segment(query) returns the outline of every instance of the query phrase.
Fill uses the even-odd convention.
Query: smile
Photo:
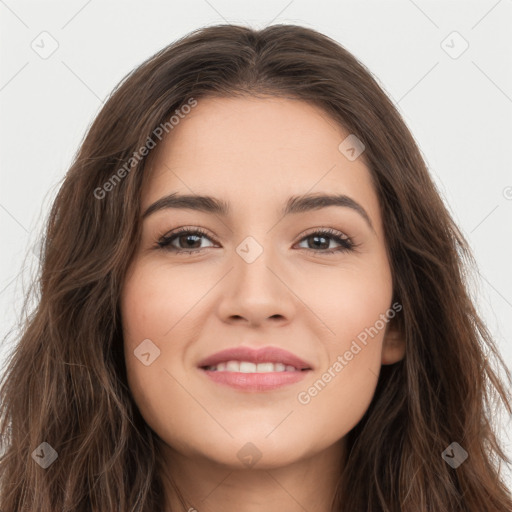
[[[291,372],[302,371],[302,369],[299,369],[292,365],[286,365],[282,363],[265,362],[257,363],[245,361],[240,361],[230,360],[232,361],[222,362],[216,365],[212,365],[204,368],[210,371],[225,372],[255,373]]]
[[[198,368],[211,382],[247,392],[255,392],[270,391],[299,382],[312,370],[311,364],[292,353],[279,347],[269,346],[256,349],[241,345],[217,352],[198,362]]]
[[[276,390],[285,386],[297,383],[303,379],[311,370],[307,369],[301,370],[293,370],[256,372],[228,371],[210,370],[206,368],[201,368],[202,373],[211,381],[215,383],[233,388],[238,390],[250,392],[259,392]],[[236,365],[240,363],[235,361]]]

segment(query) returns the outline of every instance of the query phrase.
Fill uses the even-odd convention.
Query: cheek
[[[323,282],[324,286],[322,296],[317,289],[316,301],[311,301],[328,327],[330,332],[324,336],[324,355],[323,364],[315,380],[301,390],[297,397],[297,402],[309,412],[311,417],[322,418],[326,428],[332,432],[348,432],[364,415],[373,397],[376,387],[381,364],[382,345],[386,327],[394,312],[391,311],[392,289],[392,282],[390,270],[385,264],[384,259],[374,261],[363,268],[346,268],[341,272],[332,275],[332,279]]]
[[[122,291],[120,305],[122,320],[125,362],[129,389],[137,406],[148,425],[157,433],[184,431],[183,422],[185,415],[176,414],[175,411],[185,411],[190,405],[190,398],[183,390],[179,383],[184,381],[183,374],[175,370],[183,365],[183,354],[186,348],[187,336],[183,331],[185,325],[190,330],[187,313],[191,308],[191,303],[198,301],[197,293],[190,292],[185,282],[181,283],[179,276],[156,266],[145,266],[140,264],[127,277]],[[198,421],[189,423],[186,427],[191,432]],[[173,438],[173,443],[179,444],[180,438]],[[188,333],[193,339],[193,333]]]
[[[322,431],[325,439],[333,442],[345,435],[359,422],[367,410],[375,393],[381,364],[381,353],[384,328],[379,329],[373,325],[378,321],[378,326],[386,325],[378,318],[385,310],[380,308],[380,300],[371,305],[367,300],[365,319],[362,323],[359,315],[341,317],[336,325],[336,340],[325,346],[326,354],[323,364],[313,379],[300,389],[296,397],[297,408],[312,427]],[[350,312],[348,305],[345,314]]]
[[[321,338],[332,360],[350,348],[351,341],[358,338],[362,343],[372,341],[371,345],[376,348],[381,344],[385,325],[380,318],[391,308],[392,292],[392,275],[386,260],[381,254],[373,258],[348,263],[338,268],[316,270],[313,276],[309,270],[307,284],[302,286],[298,280],[294,288],[302,287],[300,293],[305,299],[309,308],[323,324],[323,334]],[[358,359],[371,358],[370,354],[378,351],[370,349],[364,351],[365,355]],[[378,333],[372,328],[376,326]]]
[[[193,274],[178,271],[160,264],[152,262],[139,262],[129,274],[124,284],[121,296],[121,308],[123,328],[127,348],[132,350],[143,340],[149,338],[159,345],[165,340],[174,340],[178,338],[175,334],[186,324],[192,308],[201,299],[201,291],[198,287],[200,283],[194,283]]]

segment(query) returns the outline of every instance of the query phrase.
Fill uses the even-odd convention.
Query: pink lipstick
[[[297,356],[283,349],[276,347],[265,347],[258,350],[240,346],[235,348],[223,350],[208,357],[199,362],[198,366],[208,378],[215,382],[230,386],[236,389],[247,391],[265,391],[272,390],[301,381],[312,368],[310,364]]]

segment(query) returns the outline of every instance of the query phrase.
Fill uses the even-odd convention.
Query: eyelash
[[[341,247],[333,249],[319,250],[308,248],[301,248],[311,253],[330,254],[348,252],[354,251],[359,246],[347,237],[341,237],[339,232],[330,228],[319,228],[318,230],[305,234],[299,241],[299,243],[313,236],[321,236],[332,239],[341,244]],[[156,249],[161,249],[178,254],[185,254],[190,255],[201,251],[206,248],[193,249],[189,250],[183,249],[178,249],[170,245],[176,239],[184,234],[207,237],[212,241],[217,243],[207,232],[200,228],[195,228],[183,227],[161,237],[157,242]]]

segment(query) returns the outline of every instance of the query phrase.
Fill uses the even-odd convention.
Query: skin
[[[229,203],[233,212],[225,218],[208,212],[170,208],[157,211],[144,219],[141,240],[126,277],[121,296],[125,358],[130,389],[144,419],[158,435],[165,464],[162,477],[174,479],[191,506],[201,511],[328,511],[345,457],[345,436],[361,420],[374,394],[381,365],[395,363],[404,357],[405,343],[391,320],[306,404],[298,402],[298,394],[311,387],[349,348],[360,333],[373,325],[392,305],[392,280],[377,196],[363,154],[352,162],[337,149],[348,133],[319,108],[291,98],[201,98],[195,108],[181,120],[150,156],[149,179],[141,192],[142,210],[171,192],[212,195]],[[220,350],[240,345],[257,348],[271,345],[281,347],[310,362],[313,368],[302,381],[272,391],[248,392],[212,382],[196,367],[201,359]],[[336,206],[281,217],[279,213],[289,196],[320,192],[347,194],[364,207],[373,225],[374,231],[356,211]],[[206,229],[208,236],[199,238],[193,246],[202,250],[190,255],[173,253],[155,244],[164,235],[183,226]],[[325,254],[325,250],[341,246],[334,238],[320,239],[320,248],[316,248],[313,228],[333,228],[359,245],[354,251]],[[235,250],[250,235],[264,248],[260,256],[249,264]],[[133,353],[145,338],[159,348],[161,354],[147,367]],[[257,448],[245,447],[258,460],[250,466],[239,458],[238,453],[249,441]],[[183,251],[190,247],[185,236],[172,244]],[[177,500],[169,484],[166,488],[169,504],[176,506]]]

